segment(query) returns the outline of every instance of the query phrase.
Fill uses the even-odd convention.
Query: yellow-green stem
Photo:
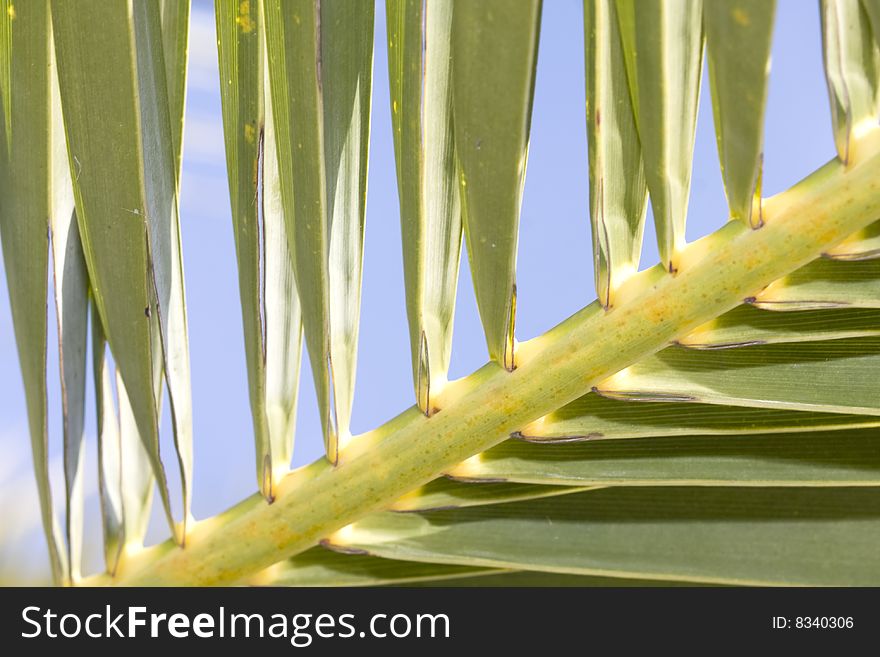
[[[234,583],[306,548],[366,514],[383,509],[405,493],[432,480],[456,464],[504,440],[512,432],[584,394],[597,383],[742,302],[774,280],[803,265],[859,229],[880,217],[880,136],[876,130],[860,144],[861,160],[846,167],[834,160],[791,189],[763,202],[764,227],[755,230],[732,221],[712,235],[686,247],[677,275],[668,274],[660,266],[637,275],[621,288],[615,307],[607,311],[594,302],[542,336],[518,345],[517,369],[511,373],[493,363],[446,387],[438,398],[439,411],[428,417],[413,407],[373,432],[354,438],[343,450],[337,468],[322,460],[293,472],[280,482],[275,502],[269,505],[257,494],[218,516],[194,525],[184,549],[166,543],[129,558],[111,583],[130,585],[202,585]]]

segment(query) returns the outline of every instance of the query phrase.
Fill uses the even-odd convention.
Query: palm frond
[[[205,522],[189,523],[192,492],[192,400],[179,207],[190,3],[4,2],[0,6],[0,236],[23,379],[41,514],[56,582],[77,584],[440,585],[636,584],[859,585],[879,583],[880,503],[880,232],[878,93],[880,4],[873,0],[822,0],[822,39],[836,156],[796,185],[770,198],[762,198],[763,137],[775,3],[752,0],[584,0],[583,26],[590,206],[597,300],[537,338],[516,341],[516,257],[536,82],[541,0],[387,0],[386,21],[390,107],[415,405],[381,426],[353,437],[351,428],[359,326],[372,88],[374,5],[371,1],[218,0],[215,6],[223,131],[259,492]],[[704,44],[728,218],[717,231],[688,245],[685,237]],[[89,322],[98,430],[98,477],[106,574],[82,580],[85,395]],[[462,233],[490,361],[469,376],[448,381]],[[58,324],[65,477],[63,533],[49,486],[46,317],[50,261]],[[326,457],[290,472],[303,336],[310,360]],[[166,387],[182,487],[179,504],[170,488],[159,430]],[[143,549],[156,487],[173,537],[166,545]],[[658,240],[660,263],[639,272],[645,216],[650,199]]]

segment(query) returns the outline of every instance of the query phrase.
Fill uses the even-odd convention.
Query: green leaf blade
[[[94,304],[90,303],[92,352],[92,371],[95,396],[98,462],[98,485],[102,525],[105,570],[111,575],[115,574],[119,556],[125,542],[123,501],[122,501],[120,429],[112,388],[114,378],[106,354],[106,341],[100,319]]]
[[[598,439],[620,439],[670,436],[755,434],[806,431],[817,431],[880,426],[880,419],[866,415],[800,411],[754,407],[707,404],[696,402],[666,402],[636,403],[606,398],[593,392],[522,428],[514,437],[528,442],[543,443],[558,443],[581,442]]]
[[[65,210],[57,205],[56,189],[65,181],[55,179],[53,132],[57,118],[51,103],[52,74],[51,39],[51,21],[48,7],[41,3],[29,3],[16,9],[10,4],[4,3],[0,24],[4,35],[3,59],[0,63],[3,118],[3,151],[0,160],[0,233],[12,318],[25,394],[31,447],[43,528],[46,536],[52,574],[56,584],[68,581],[70,573],[63,537],[53,507],[48,468],[48,442],[46,377],[48,268],[49,260],[49,218]]]
[[[487,477],[475,478],[476,482],[464,482],[447,478],[439,478],[399,499],[389,509],[398,512],[409,512],[491,505],[520,500],[534,499],[570,493],[585,489],[575,483],[558,486],[537,481],[538,486],[516,482],[511,483]]]
[[[876,545],[880,537],[880,489],[872,488],[667,488],[610,488],[547,499],[419,514],[378,514],[364,519],[330,540],[342,549],[354,549],[385,558],[492,568],[518,568],[551,572],[724,584],[767,585],[869,585],[880,581]]]
[[[328,0],[317,5],[306,1],[281,3],[273,0],[265,2],[267,42],[282,195],[290,245],[302,307],[303,326],[317,392],[327,457],[333,463],[338,461],[340,444],[350,438],[350,418],[355,377],[362,267],[373,45],[373,3]]]
[[[160,6],[143,2],[134,7],[134,21],[137,56],[141,146],[143,154],[143,174],[149,243],[149,269],[155,302],[161,362],[168,388],[174,440],[182,484],[183,512],[182,536],[185,536],[191,508],[193,455],[191,382],[178,197],[182,122],[183,100],[177,97],[173,110],[181,113],[180,118],[172,115],[168,89],[179,90],[180,63],[174,62],[174,79],[166,79],[165,44]],[[188,26],[184,23],[176,26],[179,31],[186,31]],[[155,395],[157,409],[161,396],[161,388]]]
[[[731,215],[754,227],[761,225],[760,212],[753,217],[753,205],[760,200],[764,110],[766,105],[775,4],[775,0],[704,0],[704,22],[706,31],[707,55],[718,149]]]
[[[106,355],[107,344],[96,308],[91,304],[92,338],[92,368],[95,388],[98,438],[98,482],[103,536],[104,558],[107,573],[114,577],[120,565],[128,555],[142,548],[150,516],[155,479],[153,475],[150,459],[141,441],[124,385],[118,372],[114,373]],[[113,387],[115,382],[119,406],[117,413]]]
[[[758,344],[773,344],[838,339],[854,337],[866,337],[880,334],[880,309],[844,308],[784,312],[770,312],[752,305],[744,304],[704,325],[676,342],[681,345],[699,349],[725,349]]]
[[[693,583],[682,583],[670,581],[578,575],[547,572],[501,570],[454,578],[429,580],[411,585],[417,587],[463,587],[500,588],[513,587],[517,588],[528,587],[575,587],[579,588],[594,587],[643,587],[699,586]]]
[[[274,495],[274,485],[289,471],[293,450],[302,344],[302,311],[296,288],[292,257],[288,244],[279,170],[272,101],[267,84],[264,88],[265,106],[264,150],[262,164],[262,206],[263,222],[265,337],[266,415],[268,429],[272,495]],[[268,72],[264,61],[264,81]]]
[[[123,540],[122,551],[118,558],[123,559],[129,554],[137,552],[143,547],[150,517],[154,487],[156,479],[152,470],[149,466],[150,458],[139,436],[139,429],[124,382],[117,368],[116,375],[116,387],[119,404],[119,451],[123,530],[122,535]]]
[[[638,269],[647,203],[647,189],[638,134],[626,77],[626,69],[617,20],[615,4],[610,0],[585,0],[584,5],[586,64],[587,126],[589,138],[590,184],[590,210],[594,256],[594,271],[598,297],[605,309],[614,306],[614,292]]]
[[[746,433],[723,436],[650,437],[622,440],[597,440],[552,444],[538,444],[519,441],[508,441],[453,470],[451,476],[472,481],[498,481],[545,486],[677,486],[880,486],[880,432],[874,428],[844,431],[814,431],[807,433],[752,434]]]
[[[263,95],[262,54],[259,27],[259,3],[243,5],[233,0],[222,0],[215,3],[223,126],[233,229],[235,243],[250,404],[256,450],[256,472],[261,492],[268,498],[272,495],[270,483],[268,420],[266,413],[266,395],[263,311],[261,300],[262,283],[261,246],[259,206],[260,154],[263,126]]]
[[[176,177],[179,189],[180,174],[182,167],[182,153],[186,92],[189,33],[190,1],[186,0],[160,0],[161,25],[165,68],[165,77],[167,85],[169,114],[171,118],[172,149],[176,164]]]
[[[509,370],[515,368],[514,339],[516,295],[515,272],[519,218],[526,168],[537,56],[541,8],[541,0],[527,0],[513,3],[502,0],[481,2],[457,2],[453,14],[453,82],[455,137],[460,169],[462,208],[468,254],[477,302],[491,358]]]
[[[52,6],[60,88],[79,228],[94,299],[109,343],[127,391],[140,436],[150,457],[169,523],[178,541],[182,541],[190,505],[191,439],[188,361],[176,191],[176,166],[169,114],[159,5],[150,3],[107,7],[101,2],[71,4],[56,1]],[[183,490],[183,524],[178,528],[173,516],[167,480],[159,451],[158,412],[163,368],[167,373],[175,437]],[[103,25],[103,38],[94,44],[80,38],[95,24]]]
[[[820,0],[820,14],[822,26],[823,59],[830,100],[835,145],[840,159],[845,165],[859,158],[856,149],[857,141],[867,131],[876,129],[880,107],[880,48],[872,37],[870,17],[859,0]]]
[[[842,308],[880,308],[880,260],[872,259],[863,261],[853,260],[836,261],[832,259],[821,258],[772,283],[747,302],[762,309],[778,311],[793,311]]]
[[[715,404],[824,412],[880,415],[880,380],[875,374],[880,362],[880,338],[872,337],[786,344],[757,345],[733,349],[704,351],[671,347],[646,358],[599,384],[596,389],[599,393],[617,399],[637,401],[685,401]]]
[[[87,332],[89,312],[89,282],[73,206],[73,197],[66,160],[61,118],[56,111],[57,125],[52,135],[59,143],[55,144],[53,162],[60,169],[53,178],[58,183],[64,182],[62,194],[63,198],[50,218],[51,241],[59,353],[63,421],[64,468],[65,476],[67,555],[71,581],[76,582],[80,576],[83,537],[85,445],[84,437],[85,413]],[[53,86],[57,102],[57,81]]]
[[[302,317],[285,225],[288,209],[284,207],[273,99],[270,94],[268,75],[268,52],[263,3],[222,2],[215,5],[220,47],[221,81],[228,174],[236,242],[250,399],[254,428],[257,479],[261,493],[268,500],[274,499],[276,483],[288,472],[292,455],[301,354]]]
[[[826,257],[839,260],[862,260],[880,258],[880,222],[876,222],[857,232],[822,255]]]
[[[407,585],[417,582],[447,580],[454,581],[459,578],[476,576],[496,572],[492,569],[403,562],[356,554],[344,554],[321,547],[316,547],[268,569],[254,578],[253,584],[275,586],[362,586]]]
[[[702,29],[702,1],[668,0],[661,2],[638,3],[633,0],[617,0],[617,11],[630,88],[643,152],[647,185],[650,193],[661,261],[669,272],[678,270],[678,254],[685,246],[685,226],[690,188],[697,113],[700,89],[704,39]]]
[[[388,52],[391,107],[400,207],[405,279],[414,386],[418,405],[426,413],[434,412],[434,398],[446,383],[450,360],[454,310],[460,259],[462,226],[453,131],[450,53],[453,3],[447,0],[428,4],[415,0],[392,0],[387,3]]]

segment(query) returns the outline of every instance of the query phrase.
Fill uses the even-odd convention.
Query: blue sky
[[[190,38],[190,61],[181,206],[193,379],[195,447],[194,515],[199,519],[216,513],[255,491],[253,447],[220,112],[213,12],[210,1],[195,1]],[[542,333],[594,299],[588,207],[587,155],[584,104],[582,10],[580,0],[545,0],[528,168],[522,212],[518,268],[517,339],[524,340]],[[352,431],[368,431],[412,404],[397,196],[389,114],[384,5],[380,0],[376,12],[373,106],[359,362]],[[765,197],[783,191],[834,156],[826,87],[822,71],[818,3],[779,0],[766,122],[763,187]],[[18,563],[28,578],[45,571],[46,558],[37,519],[36,493],[31,470],[24,401],[2,266],[0,262],[0,449],[5,456],[0,462],[0,562]],[[708,86],[705,77],[697,130],[692,191],[687,234],[691,241],[721,226],[727,217],[714,136]],[[487,356],[465,259],[460,280],[451,377],[464,376],[483,364]],[[323,446],[308,360],[303,361],[294,465],[319,458]],[[50,302],[49,394],[52,465],[59,502],[61,429],[57,353],[53,345],[54,313]],[[100,528],[96,495],[95,422],[90,416],[86,436],[89,446],[87,539],[93,543],[88,562],[93,569],[100,566]],[[643,267],[658,262],[650,216],[643,255]],[[162,519],[155,513],[151,536],[158,541],[166,535]],[[173,454],[166,417],[164,454]],[[87,402],[90,412],[95,399],[90,387]]]

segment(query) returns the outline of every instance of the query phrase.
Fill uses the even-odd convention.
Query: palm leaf
[[[176,169],[167,96],[159,7],[151,3],[137,4],[131,14],[123,4],[105,12],[103,3],[70,4],[53,2],[53,19],[61,95],[79,226],[95,302],[106,335],[127,390],[140,435],[152,463],[169,523],[175,528],[167,482],[159,451],[157,398],[153,388],[157,369],[164,366],[170,394],[175,441],[183,489],[183,524],[177,538],[182,540],[191,501],[191,420],[185,310],[177,212]],[[93,23],[105,26],[100,48],[79,38]],[[153,353],[157,339],[162,344],[158,354]]]
[[[709,72],[718,147],[731,215],[756,228],[761,224],[760,211],[753,217],[753,206],[756,200],[760,209],[760,189],[764,116],[770,67],[770,55],[776,0],[703,0]]]
[[[880,490],[873,488],[834,488],[804,489],[671,487],[658,489],[607,489],[503,505],[417,514],[381,514],[367,518],[328,539],[338,549],[357,550],[385,558],[480,567],[520,568],[578,574],[732,584],[865,585],[880,582],[876,544],[880,536]]]
[[[435,397],[446,383],[451,354],[453,318],[459,269],[462,229],[452,119],[452,94],[450,56],[453,3],[448,0],[428,4],[417,0],[391,0],[387,3],[388,53],[392,117],[400,206],[405,278],[414,385],[418,406],[427,413],[433,412],[432,391]]]
[[[120,428],[114,400],[111,367],[106,358],[106,341],[96,309],[90,303],[92,331],[92,368],[96,408],[98,466],[98,484],[102,524],[104,562],[108,573],[115,573],[119,554],[124,544],[124,517],[122,496],[123,492],[120,435]]]
[[[350,554],[315,548],[257,575],[251,583],[258,585],[285,586],[394,586],[405,585],[409,587],[524,587],[544,586],[586,587],[613,586],[617,587],[676,586],[677,582],[589,576],[528,571],[518,571],[394,560],[354,553]]]
[[[457,482],[444,478],[438,479],[402,497],[389,507],[393,511],[408,512],[491,505],[518,500],[534,499],[577,492],[585,487],[545,485],[545,482],[536,482],[542,485],[534,485],[493,481],[491,477],[486,477],[477,485]]]
[[[845,307],[868,308],[880,308],[880,260],[852,261],[836,261],[828,259],[820,259],[774,282],[748,301],[759,307],[772,310],[802,310]]]
[[[650,193],[661,261],[671,273],[678,269],[678,254],[685,244],[685,230],[703,55],[702,0],[666,0],[648,3],[637,3],[633,0],[617,0],[617,10],[633,105],[643,152],[646,180]]]
[[[171,53],[172,78],[166,77],[164,48],[170,37],[164,28],[177,30],[176,42],[185,41],[188,25],[181,15],[176,22],[164,24],[158,7],[137,5],[133,15],[136,40],[139,87],[149,89],[165,89],[166,93],[150,95],[147,100],[139,99],[142,125],[147,217],[146,223],[149,240],[149,270],[155,297],[156,321],[151,333],[162,342],[153,346],[153,354],[161,353],[161,362],[153,367],[155,372],[164,372],[168,390],[175,448],[177,453],[182,487],[182,520],[181,535],[184,539],[191,508],[193,468],[192,405],[187,321],[178,197],[182,141],[183,99],[179,97],[185,74],[185,45]],[[156,374],[154,388],[157,416],[161,403],[161,382]],[[172,110],[180,113],[172,116]]]
[[[186,0],[160,0],[161,27],[165,68],[165,76],[168,93],[168,103],[171,126],[172,149],[176,163],[176,178],[178,182],[178,192],[182,161],[184,120],[185,112],[190,9],[190,3]]]
[[[229,188],[237,262],[250,402],[257,456],[257,479],[264,495],[270,495],[266,456],[268,452],[268,430],[265,406],[265,380],[262,341],[263,332],[260,299],[261,285],[258,189],[259,175],[260,123],[262,115],[262,59],[257,16],[259,5],[253,6],[254,16],[250,12],[250,2],[246,5],[248,12],[239,13],[239,3],[231,1],[215,3],[218,45],[221,97]]]
[[[880,2],[877,0],[860,0],[863,8],[867,14],[870,24],[872,33],[875,41],[880,45]]]
[[[483,2],[457,2],[454,6],[452,32],[453,98],[456,148],[459,157],[463,219],[470,264],[478,306],[491,358],[509,370],[515,368],[514,331],[516,308],[515,270],[519,216],[525,177],[537,57],[541,0],[488,0]]]
[[[496,571],[492,569],[396,561],[357,554],[342,554],[323,548],[314,548],[286,562],[281,563],[257,575],[252,583],[259,585],[284,586],[367,586],[412,584],[416,582],[446,580],[456,581],[460,578],[486,575]]]
[[[493,481],[556,486],[880,486],[880,436],[876,428],[846,431],[820,431],[758,435],[655,437],[626,440],[599,440],[551,445],[509,440],[479,456],[465,462],[449,474],[472,482]]]
[[[639,401],[691,401],[703,403],[840,413],[880,415],[880,380],[872,374],[880,364],[880,338],[870,337],[779,345],[758,345],[729,350],[703,351],[672,347],[640,361],[596,386],[598,393],[612,398]]]
[[[151,469],[145,466],[148,461],[148,457],[139,438],[139,430],[125,385],[118,368],[116,374],[116,387],[119,409],[119,482],[121,489],[122,530],[121,534],[122,544],[115,563],[115,568],[119,567],[122,559],[129,553],[135,553],[142,549],[148,527],[155,484],[155,478]]]
[[[587,124],[589,135],[590,183],[590,208],[594,254],[594,270],[599,301],[607,308],[613,306],[613,292],[638,269],[647,203],[647,190],[638,133],[627,84],[625,63],[617,21],[615,4],[610,0],[585,0],[584,7],[586,58]]]
[[[517,439],[536,443],[565,442],[580,442],[597,439],[637,438],[658,436],[721,435],[819,431],[878,426],[880,422],[875,416],[865,415],[800,411],[746,406],[705,404],[691,401],[660,401],[642,403],[613,399],[590,393],[524,427],[512,436]]]
[[[769,312],[750,305],[743,305],[700,327],[677,343],[685,346],[702,349],[715,349],[764,344],[811,341],[877,335],[880,331],[880,313],[877,309],[839,308],[781,313]]]
[[[820,0],[820,14],[822,21],[823,60],[828,87],[835,143],[840,160],[847,164],[858,157],[855,147],[858,137],[865,132],[876,128],[880,106],[880,86],[877,81],[880,70],[880,49],[873,39],[868,15],[858,0]]]
[[[60,169],[53,176],[53,180],[62,188],[57,194],[64,197],[57,210],[50,218],[50,230],[53,264],[56,313],[58,328],[62,402],[66,511],[66,527],[68,558],[71,579],[75,581],[80,575],[82,545],[85,444],[83,437],[85,418],[87,329],[89,313],[89,283],[81,243],[73,209],[74,204],[67,163],[64,156],[63,129],[60,115],[55,114],[56,125],[52,132],[53,138],[59,143],[53,144],[53,165]],[[53,83],[53,91],[57,98],[57,79]]]
[[[281,200],[281,185],[272,100],[268,89],[266,45],[260,3],[224,2],[216,3],[216,14],[220,61],[221,93],[230,195],[237,257],[251,410],[255,437],[257,482],[264,496],[270,500],[274,497],[274,485],[289,469],[293,446],[299,371],[302,322],[285,227],[285,214]]]
[[[51,103],[52,84],[51,23],[48,7],[41,3],[30,3],[15,9],[11,3],[5,1],[0,19],[4,40],[0,65],[3,115],[2,156],[0,163],[0,234],[18,352],[25,392],[32,451],[43,526],[46,535],[53,577],[57,583],[68,580],[69,568],[63,538],[54,513],[49,480],[46,374],[47,329],[46,302],[48,290],[49,218],[58,215],[57,223],[69,222],[71,207],[65,204],[65,173],[56,161],[57,107]],[[76,458],[68,458],[66,472],[76,471]],[[68,455],[78,454],[78,447],[71,442]]]
[[[828,250],[824,255],[833,259],[848,260],[862,260],[880,257],[880,222],[876,222],[856,233],[836,246]]]
[[[319,404],[327,458],[334,463],[339,459],[339,441],[348,439],[355,375],[362,264],[373,47],[373,0],[354,3],[339,0],[280,2],[266,1],[267,42],[282,195],[297,284],[301,296],[303,323]]]
[[[270,482],[267,486],[263,469],[263,488],[272,498],[274,485],[289,471],[293,450],[302,345],[302,312],[296,289],[291,252],[288,245],[278,164],[278,146],[275,138],[274,119],[268,89],[264,87],[265,99],[265,119],[261,178],[263,262],[263,304],[265,317],[264,360],[266,383],[266,411],[269,440]],[[267,73],[264,62],[264,81]]]
[[[685,583],[671,581],[577,575],[543,572],[506,570],[508,571],[491,571],[475,575],[444,579],[440,578],[418,582],[408,585],[416,587],[490,587],[494,588],[547,587],[569,587],[573,588],[596,587],[641,587],[699,586],[691,582]]]

